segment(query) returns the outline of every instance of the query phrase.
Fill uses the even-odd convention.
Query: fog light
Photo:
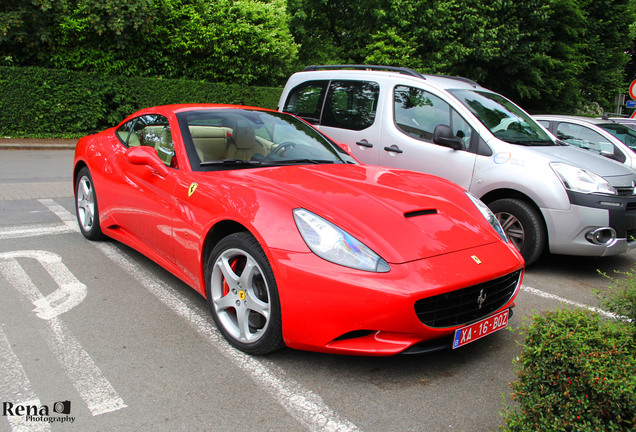
[[[585,238],[590,242],[596,245],[604,246],[609,247],[616,243],[617,239],[616,231],[610,227],[604,227],[591,230],[586,233]]]

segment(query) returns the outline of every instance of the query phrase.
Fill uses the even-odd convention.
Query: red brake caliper
[[[222,292],[223,296],[227,295],[229,292],[229,285],[226,280],[224,276],[223,278],[222,287]],[[238,258],[234,258],[232,262],[230,263],[230,267],[235,273],[238,265]]]

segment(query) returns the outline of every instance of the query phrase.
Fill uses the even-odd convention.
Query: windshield
[[[610,133],[629,147],[632,151],[636,153],[636,131],[626,126],[621,124],[611,123],[605,124],[598,124],[598,126]]]
[[[177,114],[180,127],[192,167],[196,170],[233,169],[278,165],[332,163],[356,163],[354,158],[311,126],[291,115],[275,112],[245,109],[234,109],[213,108],[193,111],[188,111]]]
[[[465,106],[492,132],[494,136],[509,143],[531,146],[547,146],[556,145],[547,133],[526,113],[506,98],[498,94],[486,91],[479,91],[462,89],[448,90]]]

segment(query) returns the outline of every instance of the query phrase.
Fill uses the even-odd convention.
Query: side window
[[[123,125],[117,130],[117,134],[122,142],[128,147],[141,146],[139,145],[148,146],[154,148],[161,160],[168,166],[176,167],[176,160],[174,157],[174,148],[168,120],[166,117],[159,115],[144,115],[128,122]]]
[[[374,123],[377,109],[379,93],[379,86],[377,83],[368,81],[332,81],[327,96],[321,121],[321,125],[359,131],[368,128]]]
[[[433,133],[436,126],[442,124],[450,126],[455,136],[461,138],[464,142],[465,148],[469,147],[472,131],[470,126],[447,102],[432,94],[421,89],[404,86],[396,86],[394,90],[394,123],[400,131],[409,136],[423,141],[432,142]]]
[[[137,120],[136,118],[127,122],[117,129],[116,133],[118,137],[123,144],[128,147],[133,147],[139,145],[138,135],[135,135],[131,140],[131,132],[135,123]]]
[[[308,81],[292,89],[289,94],[282,110],[298,116],[313,124],[317,124],[320,120],[322,108],[322,104],[328,83],[328,81]]]

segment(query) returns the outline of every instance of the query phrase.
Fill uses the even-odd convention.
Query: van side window
[[[365,129],[369,127],[374,123],[378,104],[379,90],[379,86],[376,82],[366,81],[341,80],[337,81],[332,81],[329,88],[321,121],[321,125],[357,131]]]
[[[451,127],[455,136],[462,138],[465,144],[465,149],[469,146],[472,129],[469,125],[450,105],[440,98],[430,93],[420,89],[406,86],[396,86],[394,90],[394,122],[399,130],[410,137],[423,141],[432,142],[433,133],[437,125],[443,124]]]
[[[291,90],[282,111],[296,115],[313,124],[319,124],[322,109],[322,105],[327,86],[329,82],[325,81],[311,81],[303,83]]]

